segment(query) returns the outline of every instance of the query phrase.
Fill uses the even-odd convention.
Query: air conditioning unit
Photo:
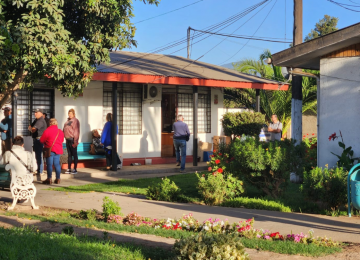
[[[145,84],[143,87],[143,100],[146,101],[161,101],[162,99],[162,87],[161,85],[151,84]]]

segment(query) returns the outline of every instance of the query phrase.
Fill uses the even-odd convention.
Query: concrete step
[[[77,174],[65,174],[65,170],[62,170],[61,179],[86,178],[92,177],[93,178],[98,178],[108,176],[118,177],[130,175],[144,174],[165,173],[178,173],[180,169],[172,165],[166,164],[168,165],[152,165],[130,166],[125,166],[121,169],[117,171],[106,171],[99,168],[79,168]],[[190,173],[206,171],[207,169],[206,163],[199,163],[198,166],[192,166],[192,162],[191,164],[187,165],[185,169],[185,173]],[[45,171],[44,175],[34,175],[34,181],[42,181],[47,179],[47,175]],[[52,179],[55,180],[55,170],[52,174]]]

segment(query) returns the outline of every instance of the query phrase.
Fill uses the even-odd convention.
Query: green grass
[[[223,203],[222,206],[233,207],[243,207],[251,209],[259,209],[286,212],[294,212],[309,213],[326,214],[326,212],[320,209],[318,205],[313,202],[306,201],[303,195],[299,190],[300,186],[299,184],[289,183],[287,188],[284,193],[283,197],[276,200],[272,198],[265,197],[262,191],[250,184],[245,182],[245,192],[243,196]],[[151,178],[132,180],[119,179],[119,181],[95,184],[54,188],[50,188],[50,190],[69,192],[116,192],[142,195],[146,195],[146,190],[149,185],[154,185],[162,181],[160,176],[156,178]],[[197,189],[198,180],[195,174],[186,174],[170,176],[168,178],[172,181],[181,189],[181,201],[184,202],[200,203],[202,199]]]
[[[194,232],[174,230],[156,229],[145,226],[126,226],[113,223],[107,223],[99,221],[94,221],[77,219],[73,218],[68,212],[62,212],[49,216],[44,216],[32,215],[24,213],[8,212],[4,213],[7,215],[18,215],[18,217],[36,219],[43,221],[47,221],[55,223],[62,223],[81,227],[102,229],[111,231],[132,233],[145,234],[150,234],[162,237],[178,239],[185,238],[195,234]],[[314,245],[306,245],[292,242],[272,241],[242,238],[242,242],[245,247],[255,249],[285,254],[298,254],[306,256],[319,256],[332,254],[337,252],[341,252],[342,248],[340,247],[332,247],[332,248]],[[141,251],[144,255],[147,254],[146,248]],[[158,255],[162,254],[161,250],[156,252]],[[155,258],[149,257],[152,259],[158,259],[160,258]],[[131,259],[139,259],[137,258],[128,258]]]
[[[30,228],[17,228],[5,229],[0,226],[0,235],[1,239],[0,248],[0,259],[25,259],[29,260],[48,259],[56,260],[58,259],[77,260],[88,259],[86,260],[99,259],[155,259],[169,259],[173,257],[173,253],[163,249],[155,248],[149,248],[128,243],[118,243],[111,241],[85,235],[79,236],[69,235],[54,233],[42,233]]]

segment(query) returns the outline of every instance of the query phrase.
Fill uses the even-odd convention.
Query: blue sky
[[[197,29],[201,29],[221,21],[262,0],[247,1],[243,0],[204,0],[196,4],[169,14],[137,24],[135,22],[159,15],[177,8],[196,2],[198,0],[183,0],[179,1],[169,0],[162,0],[158,7],[151,5],[146,5],[140,0],[134,2],[135,16],[132,21],[136,24],[137,29],[135,38],[139,46],[130,50],[140,52],[147,52],[166,44],[186,36],[186,31],[189,26]],[[286,33],[286,38],[292,39],[293,17],[293,0],[273,0],[234,34],[241,35],[253,35],[265,18],[274,4],[275,5],[263,24],[254,36],[284,38]],[[219,65],[238,61],[244,58],[258,58],[263,49],[270,49],[274,53],[288,48],[288,44],[256,41],[250,41],[239,53],[232,57],[248,41],[244,39],[229,38],[200,59],[201,61]],[[325,0],[303,0],[303,33],[304,37],[325,14],[339,18],[338,28],[340,29],[359,22],[359,13],[344,9]],[[197,59],[225,38],[218,36],[212,36],[207,39],[193,46],[191,58]],[[260,9],[261,7],[222,31],[222,33],[231,33]],[[341,3],[351,4],[360,3],[360,0],[336,0]],[[173,54],[186,57],[186,49]],[[161,53],[168,54],[181,48],[177,47]]]

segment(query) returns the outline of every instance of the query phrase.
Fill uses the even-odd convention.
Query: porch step
[[[121,178],[121,176],[142,174],[167,173],[179,173],[180,168],[173,165],[165,164],[160,165],[152,165],[130,166],[124,166],[121,170],[115,171],[105,171],[100,168],[82,168],[78,169],[78,173],[74,175],[72,174],[65,174],[65,170],[62,170],[61,179],[84,178],[90,178],[88,177],[97,178],[108,176],[118,177]],[[186,165],[185,170],[186,173],[190,173],[206,171],[208,167],[206,163],[200,162],[198,166],[194,166],[190,163]],[[34,181],[42,181],[48,178],[46,173],[42,175],[34,175]],[[53,171],[52,175],[52,179],[55,180],[55,172]]]

